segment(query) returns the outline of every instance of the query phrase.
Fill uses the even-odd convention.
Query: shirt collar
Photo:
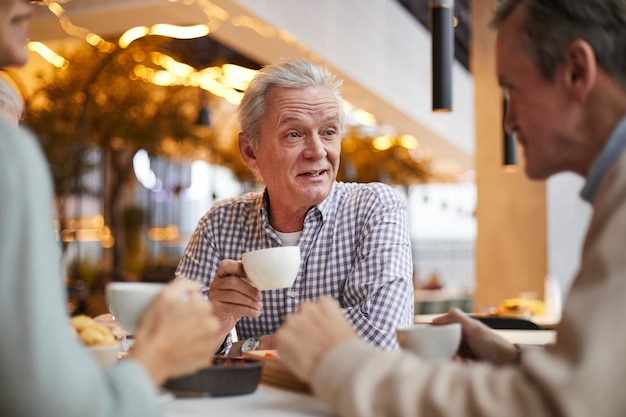
[[[608,171],[620,155],[626,148],[626,117],[624,117],[611,134],[605,146],[599,155],[593,163],[590,170],[585,184],[580,194],[583,199],[590,203],[592,203],[600,184]]]
[[[312,212],[314,210],[318,211],[322,217],[324,219],[329,211],[330,211],[332,206],[332,202],[336,199],[337,189],[337,182],[335,181],[332,186],[331,190],[327,198],[317,205],[310,208],[307,214]],[[267,224],[269,224],[269,196],[267,188],[264,189],[260,210],[262,218],[263,217]]]
[[[317,209],[320,213],[323,219],[326,217],[332,206],[332,202],[336,199],[337,190],[336,183],[335,181],[332,186],[331,190],[328,196],[320,203],[316,206],[312,207]]]

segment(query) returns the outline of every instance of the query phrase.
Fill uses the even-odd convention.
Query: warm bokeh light
[[[180,235],[178,227],[174,223],[164,227],[151,227],[148,231],[148,236],[151,240],[156,241],[172,241],[177,239]]]
[[[410,135],[403,135],[399,137],[398,141],[400,145],[401,146],[407,149],[413,149],[417,148],[419,144],[417,139],[414,136]]]
[[[62,6],[56,2],[51,2],[47,4],[48,8],[55,16],[59,17],[64,14],[64,10]]]
[[[347,138],[342,141],[342,151],[349,153],[354,152],[357,148],[357,140],[353,138]]]
[[[208,35],[210,31],[208,26],[202,24],[190,26],[179,26],[167,24],[156,24],[150,28],[149,34],[169,37],[179,39],[190,39],[203,37]]]
[[[173,74],[167,71],[157,71],[153,73],[151,80],[153,84],[161,86],[169,86],[179,84],[181,84],[180,78]]]
[[[126,48],[129,45],[135,40],[145,36],[149,34],[149,28],[145,26],[140,26],[138,27],[134,27],[128,30],[121,35],[118,41],[118,45],[122,48]]]
[[[245,91],[249,83],[258,71],[252,70],[247,68],[232,64],[224,64],[222,68],[223,75],[220,80],[224,85],[234,88],[241,91]]]
[[[370,113],[362,109],[355,109],[353,113],[356,120],[359,124],[369,126],[373,126],[377,124],[376,119],[373,114]]]
[[[99,242],[102,247],[107,248],[113,247],[115,241],[109,226],[105,225],[104,218],[101,214],[97,214],[91,217],[76,219],[70,219],[66,221],[66,226],[61,232],[61,240],[66,243],[78,241],[83,242]],[[59,225],[57,220],[55,223],[55,230],[58,230]]]
[[[120,37],[118,43],[121,48],[126,48],[134,41],[145,36],[152,35],[163,36],[178,39],[188,39],[199,38],[208,35],[210,31],[209,27],[205,25],[181,26],[166,24],[156,24],[149,28],[145,26],[140,26],[129,29]]]
[[[392,137],[386,135],[382,135],[382,136],[375,137],[372,141],[372,145],[376,150],[383,151],[388,149],[392,146],[393,146],[394,141]]]
[[[164,54],[157,52],[151,53],[151,59],[154,64],[161,66],[171,73],[176,75],[180,77],[189,77],[196,71],[193,67],[187,64],[179,62],[172,58]]]
[[[29,50],[37,53],[41,56],[47,61],[51,64],[58,68],[62,69],[66,69],[70,63],[66,59],[58,55],[44,44],[40,42],[28,42],[28,48]]]

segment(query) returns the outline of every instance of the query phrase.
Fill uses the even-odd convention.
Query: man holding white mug
[[[390,186],[380,183],[337,183],[344,118],[343,105],[335,75],[308,61],[292,60],[264,67],[251,82],[239,107],[239,117],[242,131],[239,135],[239,149],[246,165],[258,174],[266,186],[263,193],[250,193],[237,198],[217,202],[201,220],[183,255],[176,274],[203,282],[209,289],[208,295],[222,324],[221,333],[225,339],[221,351],[237,355],[247,349],[274,349],[274,333],[286,316],[296,311],[301,302],[327,294],[338,300],[343,312],[359,336],[379,348],[396,349],[395,328],[412,323],[414,299],[412,279],[412,260],[405,203]],[[301,249],[301,266],[294,284],[288,288],[261,292],[249,283],[240,261],[243,252],[274,247],[296,245]],[[235,326],[241,340],[231,348],[230,332]]]

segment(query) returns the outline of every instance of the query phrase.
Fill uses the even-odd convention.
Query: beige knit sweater
[[[585,417],[626,416],[626,153],[621,156],[602,181],[594,201],[594,213],[583,248],[581,268],[571,288],[565,304],[562,321],[557,330],[557,343],[550,348],[537,347],[524,349],[521,365],[496,367],[485,363],[466,364],[454,363],[429,364],[408,353],[378,351],[357,340],[346,342],[333,349],[323,360],[314,377],[313,386],[315,394],[332,405],[343,416],[365,417],[374,416],[452,416],[511,417],[576,416]]]

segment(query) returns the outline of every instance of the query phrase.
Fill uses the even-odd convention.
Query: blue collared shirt
[[[580,194],[583,199],[590,203],[592,203],[601,182],[610,168],[626,148],[626,116],[620,122],[614,130],[601,153],[593,163],[590,170],[585,184]]]
[[[292,288],[263,291],[263,311],[259,318],[244,317],[235,325],[239,339],[274,333],[280,326],[286,316],[297,311],[300,302],[328,295],[338,300],[344,313],[358,335],[375,346],[385,349],[397,348],[395,328],[412,324],[414,297],[412,278],[412,259],[405,203],[390,186],[379,183],[335,183],[331,192],[324,201],[307,212],[298,245],[301,250],[301,266]],[[268,204],[264,193],[249,193],[239,197],[217,202],[200,221],[180,261],[175,275],[202,281],[207,288],[214,278],[220,261],[226,259],[241,260],[241,254],[248,251],[282,245],[279,235],[269,222]],[[231,348],[228,338],[223,346],[225,352]]]

